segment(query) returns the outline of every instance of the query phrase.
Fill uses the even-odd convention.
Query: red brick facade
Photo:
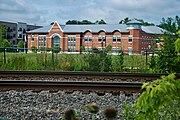
[[[108,34],[105,30],[101,30],[97,33],[93,33],[89,30],[88,30],[83,33],[65,33],[56,21],[54,23],[51,28],[48,32],[36,33],[31,33],[31,31],[28,35],[28,47],[30,50],[32,46],[36,46],[38,48],[42,47],[39,45],[41,45],[46,48],[53,48],[54,46],[53,40],[56,35],[60,38],[59,48],[60,47],[62,52],[68,52],[66,51],[73,52],[78,52],[80,51],[80,47],[83,46],[86,48],[90,49],[95,48],[99,48],[99,49],[107,47],[109,45],[111,45],[113,49],[115,48],[117,49],[126,50],[128,51],[129,49],[138,51],[139,50],[145,50],[150,49],[149,46],[153,47],[153,42],[156,42],[156,35],[147,33],[143,31],[141,30],[143,29],[130,29],[129,28],[127,32],[122,32],[118,30],[115,30],[111,33],[108,32]],[[45,42],[40,43],[41,36],[45,37]],[[103,37],[101,38],[106,40],[104,41],[99,41],[99,37]],[[113,40],[113,37],[117,38]],[[87,41],[85,41],[85,38],[87,38]],[[130,40],[128,39],[132,39],[132,41]],[[117,40],[116,39],[119,39],[119,41]],[[58,47],[58,42],[57,45]]]

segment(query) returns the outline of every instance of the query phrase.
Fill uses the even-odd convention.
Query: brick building
[[[54,46],[60,47],[62,52],[79,52],[81,46],[85,46],[85,50],[90,50],[93,48],[102,49],[110,45],[112,46],[112,53],[116,53],[119,50],[124,50],[131,54],[134,50],[139,52],[151,49],[155,49],[158,44],[159,44],[158,37],[162,35],[163,34],[162,29],[156,26],[142,26],[141,22],[139,22],[135,20],[131,21],[126,24],[101,24],[79,25],[61,25],[57,23],[59,22],[55,22],[48,26],[45,26],[41,28],[31,31],[28,32],[28,46],[29,50],[32,46],[36,46],[39,50],[39,48],[51,48],[56,47]]]

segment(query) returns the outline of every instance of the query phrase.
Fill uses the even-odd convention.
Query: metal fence
[[[158,53],[162,51],[145,50],[139,51],[130,51],[120,50],[115,52],[113,51],[106,51],[105,49],[97,50],[99,49],[86,51],[85,50],[81,51],[62,51],[54,49],[29,49],[21,48],[23,49],[13,48],[0,48],[0,64],[5,64],[6,67],[5,67],[0,66],[0,69],[11,69],[11,68],[6,66],[11,64],[7,62],[10,62],[15,61],[12,57],[19,57],[24,56],[24,59],[30,61],[34,58],[36,59],[34,63],[29,63],[26,61],[16,60],[16,62],[22,61],[21,62],[17,64],[25,64],[24,61],[27,64],[34,64],[39,63],[39,65],[43,65],[44,66],[40,69],[34,69],[37,70],[50,70],[71,71],[86,71],[90,70],[86,67],[95,64],[96,62],[101,62],[97,65],[93,65],[96,67],[97,66],[102,67],[104,64],[106,68],[107,67],[106,62],[110,61],[111,63],[110,65],[111,69],[107,72],[148,72],[149,68],[149,65],[152,57],[157,57]],[[86,66],[82,64],[85,64],[90,61],[94,61]],[[14,70],[18,69],[21,70],[21,68],[14,67],[16,68],[12,68]],[[22,69],[22,70],[27,70],[25,65]],[[109,57],[110,55],[110,60],[106,60],[102,57],[109,59],[108,55]],[[105,63],[102,63],[101,61],[105,61]],[[29,71],[32,68],[28,68]],[[74,55],[69,55],[71,54],[76,54]],[[99,55],[101,54],[106,54],[104,55]],[[99,61],[96,59],[100,59],[100,61]],[[99,64],[103,65],[98,66],[100,65]],[[75,57],[70,57],[73,56]],[[78,65],[81,64],[83,65]]]

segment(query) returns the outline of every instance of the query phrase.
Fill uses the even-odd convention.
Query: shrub
[[[61,50],[61,48],[56,46],[55,48],[54,46],[54,51],[55,53],[59,53]]]
[[[31,48],[32,52],[36,53],[37,51],[37,47],[36,46],[32,46]]]
[[[24,41],[22,40],[21,39],[18,43],[17,48],[24,48]]]
[[[93,103],[91,105],[90,103],[87,107],[89,112],[93,114],[97,114],[99,112],[99,108],[97,104]]]
[[[78,120],[76,117],[76,113],[74,109],[69,109],[65,111],[64,116],[64,120]]]
[[[92,120],[94,120],[94,114],[97,114],[99,112],[99,108],[97,104],[93,103],[91,105],[90,103],[87,107],[88,111],[93,114],[92,116]]]
[[[145,83],[143,84],[142,89],[146,89],[145,90],[139,98],[134,106],[134,107],[136,110],[137,114],[135,117],[138,119],[172,119],[174,120],[179,119],[180,111],[180,95],[179,97],[180,91],[179,93],[180,87],[180,80],[176,80],[174,74],[169,74],[171,75],[164,77],[166,76],[161,77],[161,79],[158,79],[152,83]]]
[[[113,107],[109,107],[105,109],[104,113],[106,118],[109,120],[115,119],[117,116],[118,111],[114,108]]]

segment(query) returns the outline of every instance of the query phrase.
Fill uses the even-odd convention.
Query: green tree
[[[80,24],[94,24],[94,23],[88,20],[82,20]]]
[[[127,17],[125,18],[118,23],[121,24],[125,24],[130,21],[132,20]]]
[[[6,31],[6,27],[7,26],[3,25],[1,26],[0,27],[0,47],[4,47],[2,48],[7,47],[13,47],[13,46],[12,42],[9,42],[6,38],[5,40]]]
[[[94,23],[99,24],[107,24],[102,18],[101,20],[98,20]]]
[[[179,64],[174,61],[178,58],[177,53],[175,50],[175,46],[174,41],[175,43],[175,38],[174,38],[170,35],[165,34],[163,38],[163,42],[161,46],[161,50],[158,54],[157,64],[156,67],[158,67],[158,72],[163,73],[169,73],[176,72],[176,66]]]
[[[112,65],[111,62],[111,55],[109,55],[106,53],[99,53],[99,67],[101,72],[110,72],[111,70]]]
[[[175,48],[176,52],[180,53],[180,30],[177,32],[178,36],[177,40],[175,42]]]
[[[6,31],[6,26],[5,25],[1,25],[0,28],[0,41],[5,39]]]
[[[24,41],[22,40],[21,39],[18,43],[17,48],[24,48]]]
[[[142,87],[145,91],[143,92],[137,101],[134,105],[134,108],[137,114],[135,114],[135,119],[140,120],[144,119],[151,120],[157,120],[161,119],[170,120],[175,120],[179,119],[180,115],[180,95],[179,97],[180,91],[180,80],[176,79],[174,74],[170,74],[169,76],[162,76],[161,79],[158,79],[156,80],[152,83],[144,83]]]
[[[146,22],[142,19],[138,19],[136,18],[134,19],[140,22],[145,26],[154,26],[154,24],[152,23]]]
[[[158,26],[168,31],[169,32],[173,33],[174,35],[175,33],[176,38],[178,36],[178,32],[180,29],[180,17],[179,16],[175,16],[175,18],[170,17],[166,18],[168,19],[162,18],[162,21],[160,25]]]
[[[112,66],[113,70],[112,68],[113,72],[122,72],[124,67],[123,63],[124,65],[124,57],[123,53],[120,54],[119,54],[112,60],[112,64],[113,68]]]
[[[65,23],[68,24],[78,24],[78,21],[76,20],[69,20]]]
[[[152,72],[167,73],[171,73],[180,71],[180,66],[179,68],[180,60],[180,59],[178,55],[177,56],[178,41],[179,36],[178,33],[179,29],[178,31],[179,26],[178,21],[179,21],[179,17],[176,16],[176,20],[172,19],[174,18],[168,18],[166,21],[163,17],[163,21],[160,26],[166,30],[168,31],[164,32],[163,38],[161,46],[161,50],[158,54],[158,56],[155,62],[157,63],[154,65],[154,61],[151,61],[152,64],[150,64],[150,68],[154,71]],[[172,33],[176,33],[177,34],[172,34]],[[175,42],[176,40],[177,42]]]
[[[111,52],[112,50],[112,46],[110,45],[109,44],[106,48],[107,53],[108,52]]]
[[[32,46],[31,48],[32,52],[36,53],[37,51],[37,47],[36,46]]]
[[[13,46],[12,42],[10,42],[6,39],[4,39],[0,41],[0,47],[4,48],[7,47],[13,47]]]
[[[85,52],[85,46],[81,45],[83,46],[80,46],[80,55],[84,50]]]
[[[54,46],[54,51],[55,53],[59,53],[61,50],[61,48],[56,46],[55,48]]]
[[[65,23],[68,24],[96,24],[88,20],[84,20],[80,21],[76,20],[69,20]]]

